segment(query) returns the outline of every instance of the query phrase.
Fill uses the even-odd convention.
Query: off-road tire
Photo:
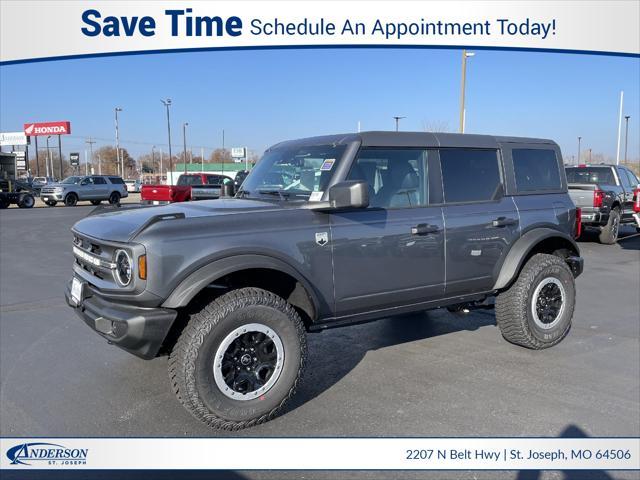
[[[602,227],[599,235],[599,239],[600,243],[610,245],[616,243],[618,237],[620,222],[620,213],[617,207],[611,210],[608,221],[606,225]]]
[[[19,208],[33,208],[35,204],[35,199],[32,194],[26,193],[24,193],[19,196],[18,205]]]
[[[303,323],[295,309],[282,298],[270,292],[256,288],[241,288],[221,296],[192,315],[170,354],[168,365],[169,374],[175,394],[184,407],[198,419],[211,427],[226,430],[238,430],[263,423],[275,417],[294,394],[302,377],[307,357],[306,336]],[[249,400],[237,400],[227,397],[216,384],[213,371],[215,353],[225,337],[235,329],[248,323],[260,323],[272,329],[282,340],[284,352],[284,361],[280,375],[274,385],[259,397]]]
[[[495,304],[495,312],[497,324],[504,338],[511,343],[532,349],[544,349],[557,344],[566,336],[570,329],[575,303],[575,284],[573,275],[569,267],[563,259],[554,255],[544,254],[536,254],[525,264],[515,282],[506,290],[498,294]],[[536,323],[533,317],[532,306],[532,298],[536,288],[541,282],[549,277],[559,280],[563,285],[566,296],[564,300],[564,308],[560,313],[556,324],[548,330],[541,329]]]
[[[78,201],[78,196],[74,193],[70,193],[65,196],[64,201],[65,206],[70,207],[76,206]]]
[[[47,206],[51,207],[55,207],[57,203],[56,201],[48,201],[46,202],[45,202]]]
[[[95,206],[99,205],[101,204],[101,200],[91,200],[91,204]]]
[[[109,204],[114,205],[119,205],[120,203],[120,194],[117,192],[112,192],[108,200]]]

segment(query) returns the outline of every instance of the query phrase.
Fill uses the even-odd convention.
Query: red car
[[[191,190],[191,186],[204,186],[209,185],[214,186],[218,186],[223,183],[223,180],[229,178],[222,175],[214,174],[204,174],[198,173],[196,174],[183,174],[179,177],[176,185],[142,185],[141,192],[141,203],[146,204],[160,204],[189,201],[192,199]]]

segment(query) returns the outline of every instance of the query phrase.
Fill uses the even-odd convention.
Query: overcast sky
[[[72,136],[63,139],[64,154],[85,149],[84,138],[91,136],[99,140],[94,147],[114,143],[114,106],[120,106],[120,142],[133,156],[150,151],[152,145],[167,149],[166,117],[160,98],[172,98],[172,140],[174,151],[182,149],[182,124],[188,121],[187,142],[196,155],[204,146],[207,154],[222,143],[222,128],[226,133],[226,147],[246,146],[258,153],[282,139],[355,131],[360,120],[363,130],[393,130],[393,115],[406,116],[400,123],[401,130],[413,131],[436,130],[458,131],[461,50],[424,49],[339,49],[255,50],[118,56],[0,66],[0,130],[7,131],[21,130],[24,122],[71,120]],[[630,116],[629,159],[640,159],[640,58],[555,53],[479,50],[468,62],[467,89],[467,132],[552,138],[561,145],[566,160],[577,153],[577,135],[582,136],[583,147],[615,158],[620,90],[625,90],[625,114]],[[624,119],[621,151],[624,156]]]

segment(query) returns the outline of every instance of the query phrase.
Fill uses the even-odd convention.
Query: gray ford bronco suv
[[[468,308],[495,303],[496,322],[505,340],[528,348],[543,349],[559,343],[570,329],[575,301],[575,280],[584,266],[576,242],[576,209],[569,196],[560,149],[552,140],[434,133],[369,132],[309,138],[280,143],[268,149],[233,198],[128,209],[92,215],[73,225],[74,274],[66,289],[66,300],[85,323],[110,342],[146,360],[168,353],[169,376],[178,399],[194,416],[214,428],[239,429],[264,422],[277,415],[296,391],[306,363],[306,333],[411,312],[439,308]]]

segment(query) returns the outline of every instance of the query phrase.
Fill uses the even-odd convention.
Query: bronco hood
[[[80,234],[107,241],[127,242],[132,240],[147,227],[158,221],[169,220],[173,218],[191,218],[280,209],[285,207],[280,203],[265,201],[244,199],[219,199],[203,201],[178,203],[161,206],[147,206],[123,207],[114,211],[99,212],[103,207],[99,207],[88,216],[75,224],[71,230]]]

